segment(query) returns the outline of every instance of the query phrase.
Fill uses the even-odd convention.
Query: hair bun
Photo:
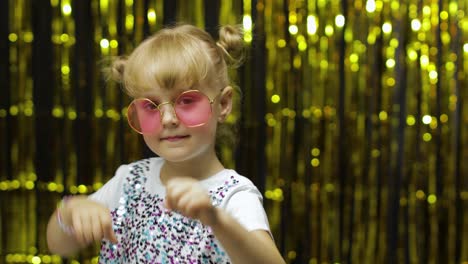
[[[108,79],[111,79],[115,81],[120,83],[123,81],[123,77],[125,68],[125,66],[127,59],[126,57],[117,57],[112,61],[110,66],[107,70]]]
[[[241,26],[226,25],[221,27],[219,31],[219,39],[216,43],[218,47],[222,50],[225,60],[228,65],[232,67],[236,67],[240,66],[243,61],[244,56],[244,52],[243,31]]]

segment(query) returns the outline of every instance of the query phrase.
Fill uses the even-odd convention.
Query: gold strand
[[[457,104],[467,100],[466,84],[468,64],[467,27],[468,2],[455,0],[400,1],[365,0],[347,1],[347,14],[342,9],[342,1],[311,0],[307,1],[220,1],[219,24],[243,23],[246,46],[255,47],[254,37],[265,38],[266,49],[265,98],[260,98],[251,81],[256,71],[249,59],[240,77],[236,71],[230,72],[234,78],[246,81],[238,84],[247,92],[244,116],[249,128],[255,126],[255,104],[260,100],[266,100],[266,168],[265,205],[276,242],[283,247],[287,263],[345,263],[349,262],[380,263],[389,259],[389,224],[396,224],[396,261],[413,263],[445,261],[449,263],[468,261],[468,235],[467,188],[465,183],[468,134],[466,127],[468,107],[461,107],[461,119],[457,125]],[[73,79],[78,69],[74,68],[75,30],[74,0],[51,0],[53,60],[53,91],[52,128],[59,137],[51,140],[52,182],[44,182],[37,178],[34,162],[36,156],[35,143],[37,126],[33,95],[32,54],[33,37],[31,0],[9,1],[9,105],[0,111],[0,139],[10,143],[9,151],[0,153],[0,199],[9,201],[0,208],[0,231],[4,237],[0,242],[0,252],[6,263],[62,263],[61,259],[48,253],[44,234],[47,220],[54,208],[54,201],[65,191],[74,194],[87,194],[97,189],[111,177],[120,163],[140,159],[143,143],[139,136],[129,130],[124,119],[129,98],[123,95],[118,84],[104,82],[99,61],[122,54],[129,54],[146,36],[162,27],[163,0],[90,1],[93,20],[93,45],[96,63],[91,65],[94,79],[88,80],[92,105],[91,128],[89,149],[92,175],[77,175],[78,159],[74,127],[79,116]],[[205,8],[202,0],[177,5],[176,19],[204,27]],[[388,215],[393,202],[391,185],[399,171],[397,158],[401,147],[404,155],[397,219]],[[339,173],[339,144],[345,144],[347,172],[342,186]],[[93,247],[74,258],[72,262],[95,263],[98,247]],[[400,85],[399,67],[406,69],[405,106],[395,96]],[[339,120],[339,84],[341,78],[345,80],[344,125]],[[345,40],[344,59],[344,76],[339,76],[341,41],[343,35]],[[235,166],[232,149],[223,148],[222,152],[229,166]],[[398,130],[404,121],[404,146],[399,146]],[[47,196],[47,202],[36,202],[36,191]],[[311,227],[308,235],[291,226]],[[238,120],[241,114],[235,110],[228,123]],[[253,14],[263,23],[253,25]],[[345,125],[345,134],[340,137],[340,128]],[[402,121],[399,115],[404,108],[406,112]],[[304,238],[308,238],[311,245],[304,245]],[[36,217],[35,209],[44,213]],[[302,143],[294,149],[294,141]],[[407,39],[399,44],[404,33]],[[144,31],[146,20],[149,32]],[[245,168],[256,168],[254,163]],[[123,121],[124,131],[119,131]],[[309,202],[309,212],[304,205]]]

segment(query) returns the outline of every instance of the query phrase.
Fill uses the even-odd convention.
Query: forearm
[[[266,231],[264,236],[254,234],[264,232],[249,232],[232,217],[222,210],[220,209],[216,209],[217,219],[216,224],[211,226],[215,236],[219,240],[223,247],[227,252],[234,264],[263,263],[269,263],[273,264],[278,263],[285,263],[277,249],[273,241]]]
[[[54,212],[49,221],[47,228],[47,242],[49,249],[52,253],[57,254],[63,256],[69,256],[77,252],[81,247],[73,236],[64,232],[60,227],[57,218],[57,212]]]

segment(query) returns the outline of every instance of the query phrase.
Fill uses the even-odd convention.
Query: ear
[[[233,88],[230,86],[226,86],[222,91],[220,97],[220,107],[221,107],[219,116],[218,117],[218,122],[222,123],[226,120],[227,116],[231,113],[232,109],[232,104]]]

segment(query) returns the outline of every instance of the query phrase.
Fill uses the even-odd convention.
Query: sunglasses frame
[[[205,125],[207,122],[211,117],[213,111],[212,106],[214,102],[217,98],[222,92],[224,90],[220,90],[220,92],[212,99],[206,94],[203,92],[197,89],[191,89],[182,92],[172,101],[168,101],[157,104],[153,101],[148,98],[144,97],[137,98],[133,99],[131,103],[128,105],[127,110],[127,121],[130,127],[136,132],[143,135],[144,133],[137,130],[132,124],[130,120],[130,118],[128,114],[128,109],[137,101],[144,100],[148,101],[157,107],[154,111],[158,111],[160,115],[161,120],[160,121],[161,123],[163,116],[163,111],[161,111],[160,107],[164,105],[169,104],[172,106],[172,110],[178,120],[186,126],[191,128]],[[206,121],[200,124],[195,125],[191,126],[186,125],[180,118],[177,113],[174,106],[175,102],[182,96],[185,94],[190,93],[194,93],[192,92],[197,92],[205,97],[209,100],[210,108],[210,115]]]

